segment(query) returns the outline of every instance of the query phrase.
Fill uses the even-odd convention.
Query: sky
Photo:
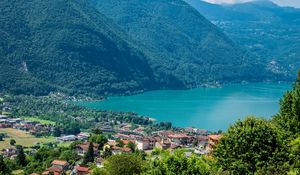
[[[270,0],[281,6],[288,6],[300,8],[300,0]],[[252,1],[254,0],[203,0],[205,1],[213,3],[240,3],[245,2]]]

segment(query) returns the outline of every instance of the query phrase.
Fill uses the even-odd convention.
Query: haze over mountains
[[[290,77],[296,74],[297,69],[299,69],[300,65],[300,9],[288,7],[281,7],[270,1],[265,0],[229,5],[223,5],[212,4],[199,0],[184,0],[187,2],[224,31],[229,37],[242,46],[258,56],[269,62],[268,67],[271,70],[276,73],[283,73]]]
[[[88,2],[84,0],[53,0],[49,1],[33,0],[22,2],[15,0],[2,0],[0,4],[1,8],[0,15],[0,33],[1,37],[0,46],[0,91],[21,94],[47,95],[51,91],[63,92],[71,95],[78,94],[103,95],[108,94],[121,94],[145,90],[168,88],[176,89],[210,85],[219,82],[223,83],[230,82],[267,80],[271,75],[265,69],[264,61],[248,53],[239,47],[216,27],[190,6],[180,0],[145,0],[141,1],[135,0],[92,0]]]

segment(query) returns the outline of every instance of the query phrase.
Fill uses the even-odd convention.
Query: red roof
[[[217,135],[209,135],[209,137],[208,135],[209,139],[214,140],[218,140],[224,135],[219,135],[221,134]]]
[[[126,145],[128,145],[130,142],[135,143],[135,141],[133,140],[122,140],[122,142]]]
[[[47,171],[52,172],[62,172],[62,169],[56,166],[53,166],[47,169],[49,170]]]
[[[111,148],[114,150],[119,150],[123,152],[131,152],[131,149],[126,147],[122,147],[124,148],[120,147],[114,146]]]
[[[77,167],[76,165],[76,170],[79,172],[89,172],[89,168],[87,167],[82,166],[78,165]]]
[[[40,175],[36,173],[31,173],[33,174],[29,174],[32,175]]]
[[[68,165],[68,162],[63,160],[55,160],[51,163],[54,165],[59,165],[64,166]]]
[[[91,142],[87,142],[83,143],[77,146],[78,148],[79,146],[82,150],[87,151],[89,147],[90,143]],[[94,148],[94,152],[96,150],[98,150],[99,144],[93,143]]]

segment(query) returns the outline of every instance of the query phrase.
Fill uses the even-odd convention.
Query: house
[[[77,167],[76,165],[70,175],[89,175],[90,173],[90,169],[87,167],[81,165],[77,165]]]
[[[6,115],[0,115],[0,119],[8,119],[8,116]]]
[[[6,124],[2,123],[1,125],[0,123],[0,128],[10,128],[14,125],[10,124]]]
[[[74,135],[69,135],[65,136],[59,137],[56,139],[59,141],[65,141],[63,142],[68,141],[74,141],[78,138]]]
[[[167,136],[170,142],[171,142],[182,145],[186,145],[191,142],[192,138],[192,136],[189,136],[185,133],[182,133],[178,134],[171,134]]]
[[[218,135],[209,135],[208,138],[208,143],[207,150],[209,151],[213,150],[216,145],[217,143],[218,145],[219,140],[224,136],[220,134],[216,134]]]
[[[140,140],[136,140],[137,149],[140,150],[146,150],[150,149],[150,143],[148,139],[144,139]]]
[[[19,123],[23,120],[20,118],[12,118],[8,120],[12,121],[11,122],[15,123]]]
[[[88,150],[90,143],[91,142],[85,142],[76,146],[76,153],[81,156],[85,156],[84,155]],[[99,149],[99,144],[93,143],[94,149],[94,155],[97,156],[100,154]]]
[[[118,145],[116,144],[118,143],[114,140],[107,140],[109,141],[105,144],[107,145],[111,146],[110,147]]]
[[[48,174],[60,175],[65,172],[69,169],[69,163],[67,161],[61,160],[55,160],[50,164],[53,165],[41,174],[44,175],[50,175]]]
[[[2,124],[8,123],[8,119],[1,119],[0,117],[0,123],[4,123]]]
[[[163,139],[167,139],[169,135],[171,135],[175,133],[171,131],[160,131],[159,133],[158,131],[158,136],[159,136]]]
[[[196,132],[197,134],[204,135],[208,135],[209,132],[206,130],[201,129],[197,129]]]
[[[201,135],[196,138],[198,143],[197,144],[196,146],[203,147],[205,147],[207,145],[208,141],[208,136],[203,136]]]
[[[8,157],[10,157],[17,154],[17,149],[14,147],[9,148],[3,149],[2,154]]]
[[[90,135],[89,133],[84,133],[82,132],[77,135],[77,139],[80,140],[84,141],[89,140],[87,139],[91,136]]]
[[[156,148],[162,149],[164,149],[162,150],[167,149],[171,147],[171,142],[167,140],[161,140],[161,142],[156,142],[155,145]]]
[[[33,174],[29,174],[32,175],[40,175],[36,173],[31,173]]]
[[[123,140],[121,141],[125,144],[123,145],[128,145],[130,142],[135,143],[135,141],[133,140]]]
[[[112,153],[113,155],[125,153],[131,153],[132,152],[130,148],[124,147],[113,146],[112,149]]]

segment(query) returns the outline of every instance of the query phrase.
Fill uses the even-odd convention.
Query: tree
[[[75,151],[71,150],[66,150],[62,152],[59,158],[61,160],[65,160],[70,163],[73,164],[78,160],[78,156]]]
[[[224,171],[228,171],[231,174],[253,174],[263,169],[263,172],[268,171],[269,168],[278,167],[284,163],[287,158],[287,153],[283,142],[280,138],[277,129],[268,121],[262,119],[258,119],[254,117],[249,117],[242,121],[238,121],[230,127],[218,144],[213,152],[213,156]],[[285,171],[282,169],[275,169],[271,171]]]
[[[93,162],[94,160],[94,149],[93,142],[90,142],[88,149],[84,156],[83,161],[84,164],[86,164],[90,162]]]
[[[106,169],[98,168],[94,168],[92,172],[92,175],[110,175],[104,170]]]
[[[108,147],[104,147],[104,152],[103,150],[102,156],[103,158],[107,158],[112,155],[112,150]]]
[[[291,139],[295,139],[300,132],[300,71],[299,69],[298,77],[295,83],[292,91],[288,91],[284,96],[280,103],[280,112],[274,118],[275,123],[286,133],[286,137],[290,137]]]
[[[121,154],[119,155],[114,155],[109,157],[104,164],[105,168],[108,173],[108,174],[115,175],[128,175],[139,174],[142,172],[143,162],[140,157],[136,156],[132,154]]]
[[[5,163],[3,158],[4,157],[0,156],[0,174],[3,175],[9,175],[11,171],[10,170]]]
[[[10,140],[10,145],[14,146],[16,143],[17,142],[13,139]]]
[[[95,128],[93,131],[93,134],[99,135],[103,133],[102,132],[99,128]],[[98,119],[97,117],[96,119]],[[95,120],[95,122],[96,122],[96,121]]]
[[[99,144],[99,149],[102,149],[104,145],[108,142],[108,140],[104,135],[100,134],[93,134],[89,139],[89,141],[95,143]]]
[[[129,142],[127,146],[127,147],[131,149],[132,153],[133,152],[136,150],[136,146],[135,143],[131,142]]]
[[[26,166],[27,162],[26,161],[26,157],[22,146],[17,146],[17,154],[18,152],[16,159],[17,164],[21,166]]]
[[[53,136],[56,137],[60,137],[61,135],[61,128],[59,127],[55,127],[53,132]]]
[[[291,169],[296,172],[300,172],[300,135],[299,137],[291,141],[290,145],[289,143],[290,149],[290,156],[289,154]]]
[[[124,144],[122,140],[118,138],[117,140],[116,138],[116,144],[117,142],[116,146],[120,147],[124,147],[125,144]]]
[[[206,175],[210,174],[211,167],[210,166],[205,159],[199,156],[193,155],[190,157],[186,157],[183,150],[176,150],[174,154],[168,154],[164,155],[161,159],[155,159],[150,162],[145,173],[147,175],[188,175],[193,174],[202,175]]]
[[[3,141],[3,136],[4,135],[0,134],[0,141]]]

